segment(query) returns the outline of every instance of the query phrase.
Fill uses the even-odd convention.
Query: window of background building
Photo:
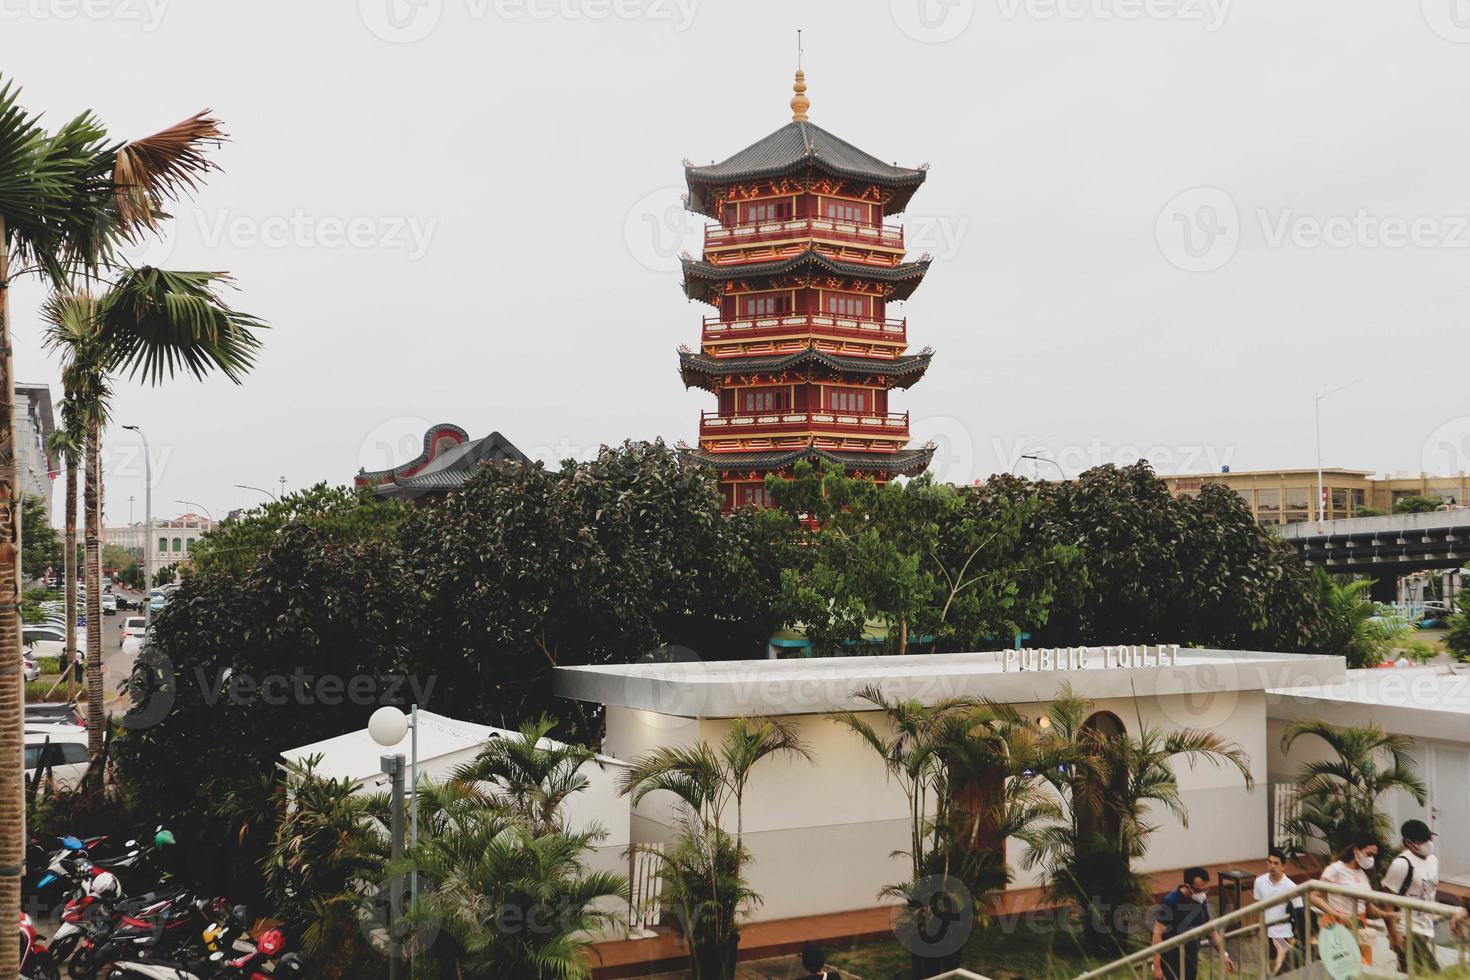
[[[751,505],[761,509],[773,506],[774,502],[764,484],[739,484],[736,489],[737,506]]]
[[[1349,491],[1344,488],[1330,488],[1329,492],[1330,498],[1330,511],[1328,515],[1331,518],[1340,518],[1350,516]]]
[[[866,208],[861,205],[851,204],[839,201],[829,200],[824,201],[823,213],[825,217],[841,222],[860,223],[866,220]]]
[[[839,316],[862,317],[867,315],[866,299],[862,297],[832,293],[826,293],[825,298],[825,311]]]
[[[825,392],[829,410],[836,412],[854,413],[861,414],[867,411],[869,393],[865,390],[861,389],[827,388]]]
[[[789,200],[745,205],[742,210],[743,223],[748,224],[755,224],[783,220],[790,217],[791,212]]]
[[[769,412],[785,410],[787,389],[770,387],[771,388],[752,388],[739,390],[739,410],[744,413]]]
[[[1286,491],[1286,506],[1284,514],[1285,523],[1298,523],[1308,520],[1310,516],[1310,503],[1314,488],[1302,487],[1288,487]]]
[[[173,539],[173,544],[172,551],[179,554],[182,550],[182,539],[177,537]]]
[[[1351,491],[1352,512],[1355,513],[1366,505],[1366,495],[1364,490],[1360,489],[1355,489]]]
[[[1256,494],[1256,509],[1259,522],[1263,524],[1276,524],[1280,523],[1281,503],[1281,491],[1277,489],[1257,489]]]
[[[789,311],[789,298],[784,295],[764,295],[759,296],[746,297],[741,300],[741,309],[744,316],[767,316],[783,314]]]
[[[168,539],[161,537],[158,541],[158,552],[168,552]]]

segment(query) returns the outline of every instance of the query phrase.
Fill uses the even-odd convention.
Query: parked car
[[[79,726],[57,725],[27,725],[25,732],[25,767],[28,776],[44,766],[50,765],[56,784],[60,787],[75,787],[86,774],[89,762],[87,732]]]
[[[22,626],[22,638],[23,648],[27,654],[34,656],[62,657],[65,652],[65,631],[63,626],[27,624]],[[79,630],[76,637],[76,648],[84,653],[86,648],[85,635]]]
[[[144,637],[146,629],[146,618],[142,616],[130,616],[125,618],[121,628],[123,639],[135,638],[140,640]]]
[[[116,597],[110,593],[102,595],[101,602],[101,607],[104,615],[114,615],[117,611],[117,604]]]
[[[24,725],[28,729],[43,725],[62,725],[85,727],[85,718],[79,706],[72,702],[43,702],[24,705]]]
[[[28,683],[39,680],[41,672],[37,661],[29,655],[22,653],[22,664],[24,680]]]

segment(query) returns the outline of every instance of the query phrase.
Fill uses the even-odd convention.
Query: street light
[[[412,732],[409,766],[409,781],[413,789],[409,837],[410,844],[417,844],[417,809],[416,805],[417,769],[418,705],[411,706],[411,717],[391,705],[382,706],[369,717],[368,730],[371,737],[379,746],[390,747],[398,745],[407,733]],[[391,857],[395,863],[401,860],[404,850],[404,755],[383,755],[380,759],[381,772],[390,776],[392,788]],[[399,980],[402,955],[401,944],[396,937],[396,922],[401,914],[401,886],[396,877],[390,884],[388,938],[389,980]],[[416,901],[417,877],[415,872],[411,876],[410,908]],[[411,943],[409,953],[411,959],[414,951]]]
[[[149,635],[148,628],[151,624],[152,603],[151,599],[152,581],[152,541],[153,533],[151,513],[151,457],[146,436],[138,425],[123,425],[124,429],[136,432],[143,441],[145,469],[145,516],[143,593],[145,601],[144,606],[145,636]]]
[[[1324,500],[1324,493],[1320,430],[1320,404],[1323,399],[1357,384],[1361,379],[1354,380],[1324,392],[1319,391],[1315,396],[1314,409],[1314,417],[1316,444],[1317,482],[1316,520],[1319,524],[1323,520]]]
[[[1049,463],[1057,468],[1062,480],[1066,480],[1065,472],[1055,460],[1034,454],[1022,454],[1017,459],[1011,472],[1013,476],[1017,467],[1021,459],[1028,459],[1034,461],[1040,461]]]
[[[250,490],[264,494],[271,498],[274,502],[278,500],[277,496],[269,490],[253,486],[236,484],[235,487],[237,488]]]

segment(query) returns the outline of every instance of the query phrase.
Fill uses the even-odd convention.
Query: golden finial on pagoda
[[[811,102],[805,94],[807,88],[803,69],[797,69],[795,76],[794,90],[795,94],[790,103],[793,113],[793,122],[808,122],[808,117],[807,113]]]

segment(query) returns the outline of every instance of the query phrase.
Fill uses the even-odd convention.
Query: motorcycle
[[[116,907],[124,897],[122,888],[114,874],[80,859],[76,866],[77,873],[83,879],[62,911],[60,925],[52,938],[51,947],[53,958],[58,962],[64,962],[71,954],[84,936],[96,934],[111,925]]]
[[[200,933],[206,923],[219,920],[226,903],[221,899],[207,900],[193,897],[187,890],[180,889],[174,892],[143,896],[120,903],[111,910],[111,916],[98,916],[95,926],[85,930],[68,965],[68,975],[75,980],[93,980],[104,966],[121,959],[160,959],[185,957],[198,950]]]
[[[28,914],[22,912],[19,919],[20,939],[20,968],[19,977],[23,980],[59,980],[60,975],[56,962],[36,931]]]
[[[114,963],[106,980],[270,980],[275,977],[296,978],[304,975],[304,962],[296,953],[284,953],[284,939],[279,929],[270,929],[261,934],[251,950],[240,956],[234,946],[234,941],[248,923],[248,918],[238,906],[231,914],[232,926],[212,926],[204,931],[205,944],[212,951],[203,959],[123,961]]]

